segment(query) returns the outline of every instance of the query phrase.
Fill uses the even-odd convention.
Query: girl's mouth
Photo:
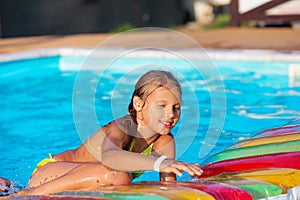
[[[163,121],[161,122],[165,128],[171,129],[172,127],[172,123],[170,122]]]

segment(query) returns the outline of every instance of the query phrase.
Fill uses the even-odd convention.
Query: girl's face
[[[175,94],[172,90],[165,87],[158,87],[152,94],[148,96],[146,102],[145,101],[140,114],[142,114],[142,119],[139,124],[142,128],[146,128],[149,132],[149,129],[154,134],[158,133],[162,135],[168,134],[171,130],[177,123],[180,117],[181,98],[177,91]]]

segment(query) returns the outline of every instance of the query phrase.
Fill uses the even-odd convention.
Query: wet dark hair
[[[157,88],[161,87],[165,87],[171,90],[175,90],[180,96],[177,98],[181,98],[182,92],[181,86],[177,79],[173,76],[173,74],[167,71],[159,70],[151,70],[146,73],[142,76],[140,77],[135,86],[134,92],[133,92],[130,104],[128,106],[128,110],[129,114],[134,121],[136,122],[136,111],[133,105],[133,100],[135,95],[136,96],[140,98],[145,102],[148,96],[154,92]]]

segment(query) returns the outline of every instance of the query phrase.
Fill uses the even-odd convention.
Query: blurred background
[[[121,32],[129,29],[141,27],[162,27],[174,29],[179,26],[185,26],[189,29],[215,29],[229,26],[260,27],[284,27],[299,28],[300,16],[300,0],[196,0],[90,0],[0,0],[0,37],[3,38],[25,36],[48,35],[61,35],[83,33],[112,33]]]

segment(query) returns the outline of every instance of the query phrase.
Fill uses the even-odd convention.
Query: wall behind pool
[[[153,0],[149,1],[145,0],[116,0],[112,1],[100,0],[61,0],[59,1],[45,0],[38,1],[34,0],[21,1],[15,0],[1,0],[0,9],[1,16],[0,31],[0,37],[10,37],[23,36],[61,34],[108,32],[128,24],[137,27],[167,27],[184,23],[186,12],[181,0]],[[168,8],[168,15],[165,14],[165,8]]]

